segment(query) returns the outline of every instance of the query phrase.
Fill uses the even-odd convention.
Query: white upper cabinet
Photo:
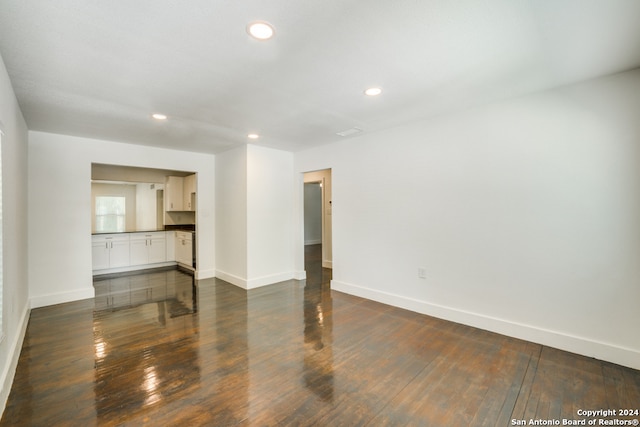
[[[184,176],[183,196],[183,204],[184,210],[189,211],[195,211],[196,189],[196,174],[192,174],[185,177]]]
[[[174,211],[184,211],[184,199],[183,195],[184,191],[184,178],[175,176],[167,176],[165,183],[164,197],[165,203],[165,210],[169,212]]]
[[[185,177],[170,176],[166,176],[164,197],[165,201],[165,209],[167,212],[178,211],[196,211],[196,173]]]

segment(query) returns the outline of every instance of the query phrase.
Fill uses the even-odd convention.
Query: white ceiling
[[[257,144],[294,151],[347,138],[335,133],[355,127],[372,132],[427,117],[604,75],[640,67],[640,0],[269,0],[167,0],[105,1],[83,0],[0,0],[0,50],[29,129],[194,151],[216,153],[248,142],[246,135],[252,131],[262,135]],[[267,20],[276,27],[276,36],[268,42],[252,40],[245,31],[251,20]],[[379,85],[385,91],[376,98],[365,97],[363,89]],[[169,115],[168,122],[155,122],[149,116],[156,111]]]

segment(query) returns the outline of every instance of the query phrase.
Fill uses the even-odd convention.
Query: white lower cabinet
[[[139,265],[159,263],[167,261],[166,248],[166,242],[165,231],[160,232],[142,233],[130,233],[130,265]]]
[[[174,254],[174,231],[155,231],[153,232],[145,232],[102,234],[92,235],[92,269],[95,274],[103,274],[135,270],[148,266],[165,266],[175,262]],[[167,245],[167,240],[171,245],[171,249]]]
[[[128,234],[105,234],[92,236],[92,252],[93,270],[124,267],[129,266],[130,260],[130,247]]]
[[[176,261],[179,263],[189,267],[193,267],[193,254],[192,241],[193,237],[191,232],[176,231],[176,236],[175,234],[176,242],[175,240],[176,247],[175,251]]]

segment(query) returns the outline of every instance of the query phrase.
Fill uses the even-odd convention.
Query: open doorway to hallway
[[[304,174],[304,232],[305,254],[305,269],[311,260],[315,260],[315,264],[322,268],[332,269],[332,222],[331,169],[319,170],[321,171],[308,172]]]

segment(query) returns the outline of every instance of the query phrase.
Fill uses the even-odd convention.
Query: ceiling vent
[[[356,127],[335,133],[338,135],[344,137],[359,133],[363,131],[362,129]]]

